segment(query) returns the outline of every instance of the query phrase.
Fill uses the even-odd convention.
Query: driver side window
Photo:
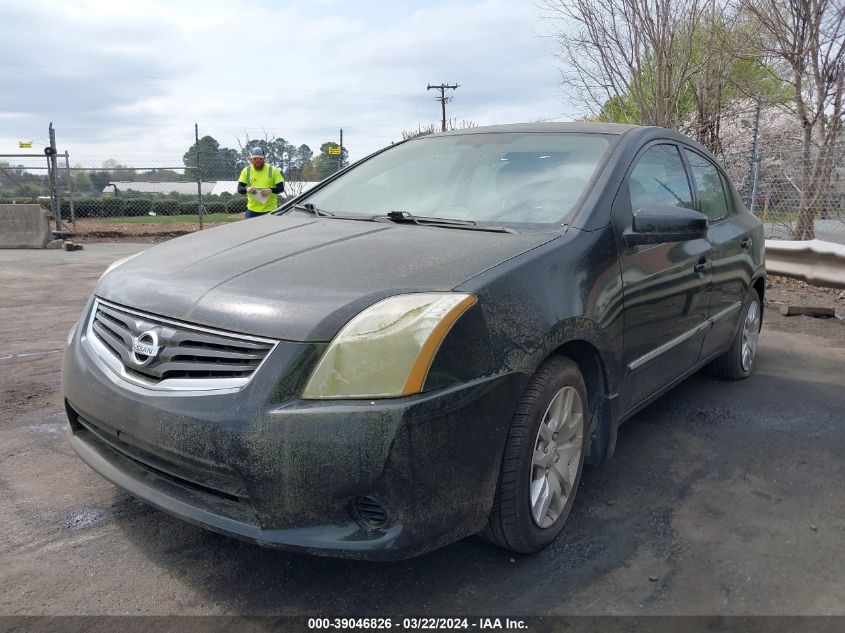
[[[684,166],[678,148],[673,144],[660,144],[649,147],[642,153],[630,174],[628,183],[632,212],[647,206],[660,206],[693,208],[691,190]]]

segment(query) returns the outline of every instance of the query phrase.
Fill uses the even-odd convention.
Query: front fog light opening
[[[389,521],[389,516],[383,505],[371,496],[359,496],[353,500],[353,515],[356,521],[363,527],[367,529],[380,529],[386,526]]]

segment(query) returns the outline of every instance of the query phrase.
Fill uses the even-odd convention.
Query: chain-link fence
[[[799,142],[789,143],[761,142],[755,158],[750,150],[725,154],[722,158],[723,165],[741,194],[746,204],[763,222],[767,239],[818,239],[845,244],[845,141],[824,152],[814,146],[806,156]]]
[[[110,235],[167,234],[189,231],[242,218],[247,206],[247,197],[237,192],[238,178],[247,161],[245,157],[229,157],[225,160],[200,157],[200,166],[185,165],[183,157],[145,155],[125,157],[120,160],[94,155],[58,155],[57,168],[54,173],[46,156],[0,155],[0,203],[38,203],[51,212],[57,198],[61,209],[61,221],[72,233]],[[316,183],[286,180],[284,193],[278,201],[298,195]]]
[[[71,157],[71,177],[74,194],[74,214],[78,224],[77,231],[91,230],[95,226],[102,231],[106,225],[113,230],[128,228],[122,225],[154,224],[159,226],[212,224],[238,219],[246,209],[246,197],[237,193],[237,181],[242,165],[236,163],[225,165],[208,160],[198,168],[184,165],[181,157],[151,156],[133,156],[120,162],[99,156],[82,155]],[[70,211],[69,200],[62,203],[62,217],[67,218]]]
[[[247,160],[242,156],[211,157],[200,155],[197,169],[195,156],[135,155],[117,161],[106,156],[58,154],[54,193],[45,156],[0,156],[0,202],[37,202],[51,211],[55,197],[60,198],[61,220],[79,234],[173,234],[242,218],[247,204],[246,197],[237,193],[237,179]],[[748,206],[764,223],[766,239],[821,239],[845,244],[845,140],[825,154],[814,147],[806,157],[799,140],[761,141],[753,157],[753,135],[750,129],[748,135],[719,158]],[[315,184],[285,179],[285,197],[298,195]]]

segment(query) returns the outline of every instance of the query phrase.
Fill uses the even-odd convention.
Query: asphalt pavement
[[[605,465],[586,470],[571,518],[562,536],[548,549],[534,556],[515,555],[470,538],[422,557],[397,563],[367,563],[311,557],[266,549],[204,531],[150,508],[109,484],[77,459],[69,447],[59,393],[61,348],[99,274],[110,262],[149,245],[91,244],[82,252],[0,250],[0,392],[4,405],[0,428],[0,614],[222,614],[377,615],[720,614],[845,614],[845,325],[837,319],[822,321],[767,313],[754,376],[732,384],[698,373],[622,426],[616,455]]]

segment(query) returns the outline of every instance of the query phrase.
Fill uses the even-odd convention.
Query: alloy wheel
[[[747,372],[751,369],[756,352],[760,328],[760,316],[759,303],[755,300],[749,306],[745,319],[743,327],[741,351],[741,361],[743,370]]]
[[[529,499],[532,517],[536,525],[541,528],[551,527],[559,517],[573,491],[573,487],[578,475],[578,469],[583,448],[584,425],[583,404],[578,392],[573,386],[564,386],[553,397],[544,414],[538,430],[532,459],[529,492]]]

